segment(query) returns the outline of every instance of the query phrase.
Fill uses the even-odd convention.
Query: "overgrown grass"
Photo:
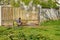
[[[60,40],[60,24],[59,26],[60,22],[59,20],[57,21],[50,21],[42,23],[41,22],[41,26],[37,26],[40,28],[35,27],[37,28],[34,28],[30,26],[24,26],[16,27],[8,28],[4,27],[0,27],[0,40]]]
[[[53,25],[59,26],[60,24],[60,20],[54,20],[56,21],[51,20],[49,21],[48,21],[40,23],[42,27],[43,26],[55,26]]]

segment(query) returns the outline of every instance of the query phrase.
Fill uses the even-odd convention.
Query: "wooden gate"
[[[20,19],[18,18],[20,17],[22,21],[23,25],[33,25],[38,24],[38,10],[33,11],[31,10],[27,10],[27,11],[19,7],[18,8],[8,7],[2,7],[2,25],[13,25],[13,21],[16,20]]]

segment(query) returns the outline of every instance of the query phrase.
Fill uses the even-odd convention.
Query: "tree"
[[[20,0],[26,4],[24,5],[29,5],[29,4],[31,0]]]
[[[39,4],[44,8],[57,8],[56,2],[55,2],[52,0],[47,0],[49,1],[44,2],[46,1],[43,1]]]
[[[5,0],[0,0],[0,4],[3,4],[3,1]]]
[[[51,0],[48,0],[48,4],[49,8],[57,8],[57,6],[55,2]]]
[[[16,0],[18,1],[12,0],[0,0],[1,3],[1,1],[5,4],[9,4],[13,6],[18,7],[20,6],[20,3],[21,1],[24,2],[25,5],[29,6],[29,3],[32,1],[33,1],[31,5],[36,6],[39,4],[40,5],[45,8],[57,8],[56,2],[55,2],[52,0],[47,0],[47,2],[43,1],[45,0]]]
[[[20,5],[20,1],[15,2],[15,0],[11,0],[10,2],[10,6],[11,5],[15,7],[19,7]]]
[[[40,6],[40,0],[33,0],[33,5],[38,5],[39,4]]]

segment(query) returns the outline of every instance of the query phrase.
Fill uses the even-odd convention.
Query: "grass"
[[[59,20],[57,21],[50,21],[42,23],[41,22],[41,26],[39,26],[35,28],[34,28],[30,26],[26,26],[16,27],[8,28],[4,27],[0,27],[0,40],[60,40],[60,21]]]

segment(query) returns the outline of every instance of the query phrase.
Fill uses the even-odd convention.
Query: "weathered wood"
[[[19,7],[15,8],[11,7],[2,7],[2,25],[13,25],[13,21],[16,20],[20,19],[18,18],[20,17],[23,23],[24,26],[24,24],[28,25],[29,23],[38,24],[38,10],[37,10],[34,12],[30,10],[28,11],[29,10],[25,10]],[[37,22],[36,23],[36,21],[37,21]]]

